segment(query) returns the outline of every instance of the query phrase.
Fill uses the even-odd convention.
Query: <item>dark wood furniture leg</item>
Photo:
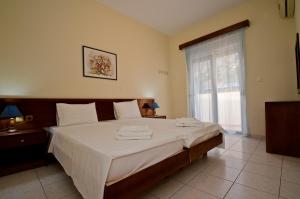
[[[221,132],[220,134],[201,143],[194,146],[190,148],[187,148],[185,149],[189,151],[189,158],[190,162],[192,162],[197,159],[203,156],[206,156],[208,151],[219,145],[223,143],[223,136]]]

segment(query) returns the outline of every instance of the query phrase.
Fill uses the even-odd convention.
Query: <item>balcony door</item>
[[[189,85],[189,111],[191,115],[204,122],[214,122],[218,123],[226,130],[232,132],[239,132],[247,135],[246,111],[245,92],[245,72],[243,46],[244,30],[239,30],[234,32],[209,40],[186,49],[186,55],[188,67]]]

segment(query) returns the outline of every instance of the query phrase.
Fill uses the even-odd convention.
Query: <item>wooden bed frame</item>
[[[120,198],[124,199],[128,199],[136,197],[159,182],[163,179],[175,173],[181,169],[189,165],[190,163],[199,158],[206,155],[208,151],[217,146],[223,142],[222,133],[190,148],[184,148],[181,152],[166,159],[158,163],[140,171],[122,180],[110,185],[105,186],[104,197],[106,199],[116,199]],[[56,125],[56,103],[84,104],[94,102],[96,103],[96,108],[99,121],[115,119],[113,108],[113,102],[129,101],[134,99],[79,99],[35,98],[0,98],[0,112],[8,104],[16,104],[23,114],[24,115],[33,115],[33,121],[24,125],[24,128],[31,125],[42,127],[52,126]],[[141,107],[146,103],[152,104],[155,99],[149,98],[137,99],[142,116],[145,116],[145,110]]]
[[[217,146],[223,142],[223,137],[221,133],[216,136],[190,148],[184,148],[182,152],[166,159],[156,164],[145,169],[126,178],[111,185],[105,187],[104,199],[129,199],[134,198],[138,196],[162,180],[173,174],[177,172],[181,169],[189,165],[194,161],[206,155],[209,150]]]

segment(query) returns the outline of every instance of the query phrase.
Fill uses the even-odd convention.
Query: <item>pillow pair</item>
[[[57,110],[57,125],[60,126],[64,126],[78,124],[90,123],[94,123],[98,122],[97,112],[95,103],[85,104],[72,104],[58,103],[56,104]],[[132,101],[126,102],[113,103],[114,107],[114,112],[116,120],[117,119],[140,118],[141,116],[139,108],[137,103],[137,99]]]

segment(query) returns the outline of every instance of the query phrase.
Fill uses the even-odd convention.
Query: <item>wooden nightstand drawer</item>
[[[47,140],[47,134],[42,132],[40,133],[31,133],[19,135],[9,136],[1,137],[0,142],[0,149],[4,149],[18,147],[26,146],[30,145],[41,144],[45,143]]]

